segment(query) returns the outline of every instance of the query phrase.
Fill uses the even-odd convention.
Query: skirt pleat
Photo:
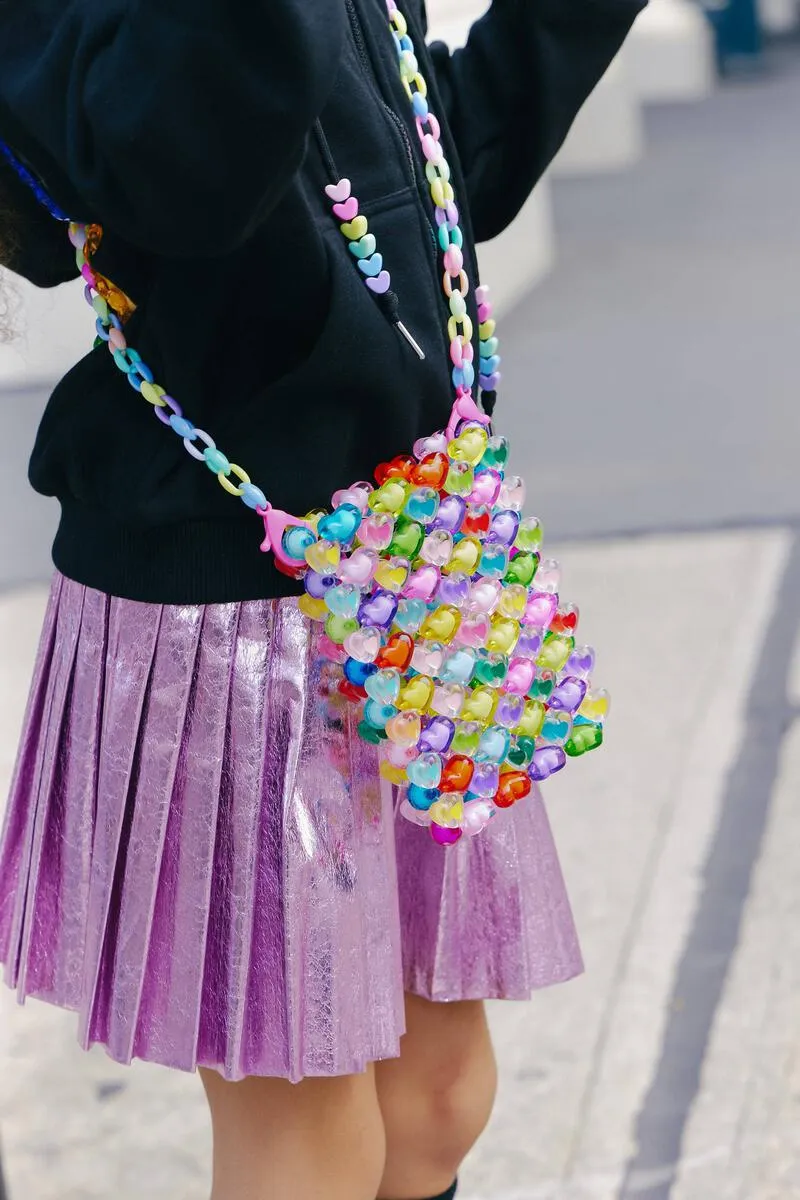
[[[581,970],[580,950],[546,814],[539,793],[494,820],[484,834],[445,851],[425,831],[396,817],[396,798],[379,777],[377,750],[357,738],[355,712],[338,693],[336,670],[317,653],[318,634],[291,599],[210,606],[157,606],[109,598],[56,575],[48,606],[0,848],[0,960],[21,1001],[33,996],[78,1011],[81,1044],[100,1043],[120,1063],[138,1058],[185,1070],[209,1066],[231,1080],[257,1074],[289,1078],[356,1073],[372,1061],[397,1055],[404,1026],[403,990],[435,1000],[527,997],[537,988],[569,978]]]

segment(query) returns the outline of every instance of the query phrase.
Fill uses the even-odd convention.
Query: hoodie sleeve
[[[345,9],[340,0],[257,0],[247,5],[222,0],[7,0],[0,4],[0,135],[38,172],[57,200],[78,219],[97,219],[135,245],[157,253],[186,256],[227,251],[242,243],[279,198],[303,159],[308,133],[332,86],[344,31]]]
[[[469,199],[477,241],[488,240],[499,233],[511,222],[563,142],[578,111],[619,50],[645,0],[494,0],[485,16],[473,25],[466,47],[452,52],[441,42],[429,47],[466,178]]]

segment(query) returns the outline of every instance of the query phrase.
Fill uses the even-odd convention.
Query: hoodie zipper
[[[432,260],[435,271],[438,267],[438,245],[436,235],[425,207],[427,193],[417,159],[414,154],[406,126],[399,114],[387,103],[380,91],[366,45],[359,15],[355,6],[354,0],[345,0],[346,7],[358,55],[369,84],[388,119],[394,127],[402,142],[409,174],[414,187],[421,202],[421,210],[429,235]]]

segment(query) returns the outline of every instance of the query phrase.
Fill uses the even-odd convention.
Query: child
[[[1,245],[6,266],[44,287],[76,276],[75,252],[51,212],[89,226],[72,238],[121,321],[96,304],[100,342],[57,386],[42,422],[29,469],[34,488],[61,501],[53,583],[0,850],[0,960],[17,991],[78,1011],[82,1045],[100,1043],[123,1064],[135,1057],[202,1074],[214,1121],[214,1200],[406,1200],[455,1195],[454,1176],[492,1110],[496,1074],[482,1000],[521,997],[580,971],[580,953],[545,813],[536,792],[475,839],[444,850],[396,813],[373,747],[360,740],[311,622],[297,606],[298,585],[259,552],[253,509],[269,501],[291,513],[329,506],[331,495],[447,422],[455,381],[440,249],[457,245],[446,264],[477,331],[475,242],[497,235],[514,217],[629,29],[641,0],[495,0],[461,52],[426,46],[422,0],[262,0],[244,7],[221,0],[8,0],[0,6]],[[497,369],[492,354],[481,378],[485,408],[493,407]],[[261,482],[263,493],[213,448],[212,436]],[[147,369],[123,348],[133,345],[170,397],[153,390]],[[186,457],[185,448],[217,473],[222,489]]]

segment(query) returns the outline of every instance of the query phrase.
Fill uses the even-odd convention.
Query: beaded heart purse
[[[479,362],[475,360],[459,215],[440,133],[404,17],[393,0],[385,0],[403,84],[412,106],[434,207],[443,262],[454,401],[449,425],[375,470],[376,486],[362,481],[333,495],[331,511],[298,518],[273,508],[261,489],[183,414],[124,336],[124,323],[133,308],[125,296],[93,268],[91,261],[103,235],[100,227],[69,223],[69,232],[96,321],[97,336],[161,422],[182,438],[189,454],[209,468],[226,491],[239,498],[264,521],[263,552],[272,551],[279,568],[305,585],[298,605],[311,620],[322,623],[321,652],[341,666],[340,692],[360,707],[360,737],[385,747],[380,770],[401,792],[401,811],[445,846],[481,831],[496,814],[526,796],[534,785],[601,743],[609,696],[590,687],[595,652],[576,643],[577,608],[559,605],[559,564],[540,558],[541,532],[538,520],[521,516],[525,484],[506,472],[508,442],[488,431],[489,418],[475,403],[473,388],[493,401],[500,361],[487,288],[478,288]],[[349,180],[340,179],[325,190],[365,286],[378,298],[392,297],[391,278]],[[27,169],[1,142],[0,151],[55,218],[68,221]],[[420,352],[406,328],[398,328]]]

